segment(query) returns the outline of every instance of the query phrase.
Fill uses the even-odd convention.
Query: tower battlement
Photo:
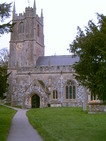
[[[41,16],[38,16],[38,14],[36,14],[36,12],[34,8],[30,7],[26,7],[25,10],[25,12],[21,13],[16,13],[14,9],[13,12],[13,22],[19,20],[23,20],[28,17],[29,19],[29,17],[32,18],[36,17],[36,19],[39,23],[43,25],[43,18],[42,9],[41,12]]]
[[[33,11],[33,8],[31,7],[27,7],[26,6],[25,11]]]

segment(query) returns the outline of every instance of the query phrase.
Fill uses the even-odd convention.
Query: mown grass
[[[33,127],[37,129],[39,133],[45,141],[106,141],[106,114],[88,114],[88,112],[83,112],[81,108],[46,108],[42,109],[32,109],[27,112],[27,115],[31,124],[33,125]]]
[[[13,117],[16,112],[15,110],[5,107],[0,105],[0,141],[6,141],[8,136],[9,131],[11,124],[12,117]]]
[[[22,106],[13,106],[9,103],[4,104],[7,106],[12,106],[10,107],[22,109]]]

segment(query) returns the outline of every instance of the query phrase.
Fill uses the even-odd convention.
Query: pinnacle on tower
[[[34,16],[36,16],[36,4],[35,0],[34,1],[33,9],[34,11]]]
[[[41,16],[43,19],[43,9],[41,9]]]
[[[43,23],[43,9],[41,9],[41,15],[42,25]]]
[[[16,10],[15,9],[15,0],[14,0],[13,11],[13,18],[14,20]]]
[[[36,4],[35,0],[34,1],[34,3],[33,8],[36,9]]]
[[[30,1],[28,0],[28,7],[30,7]]]

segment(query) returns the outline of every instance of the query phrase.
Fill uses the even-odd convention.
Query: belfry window
[[[57,90],[53,90],[53,99],[58,99],[58,94]]]
[[[40,37],[40,28],[38,23],[37,26],[37,37]]]
[[[21,22],[19,24],[19,33],[23,33],[24,31],[24,24],[25,23]]]
[[[66,99],[76,99],[76,87],[74,83],[75,82],[69,81],[68,81],[66,85]]]

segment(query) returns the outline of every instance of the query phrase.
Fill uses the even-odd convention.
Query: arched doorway
[[[32,96],[32,108],[39,108],[40,106],[40,97],[36,94]]]

